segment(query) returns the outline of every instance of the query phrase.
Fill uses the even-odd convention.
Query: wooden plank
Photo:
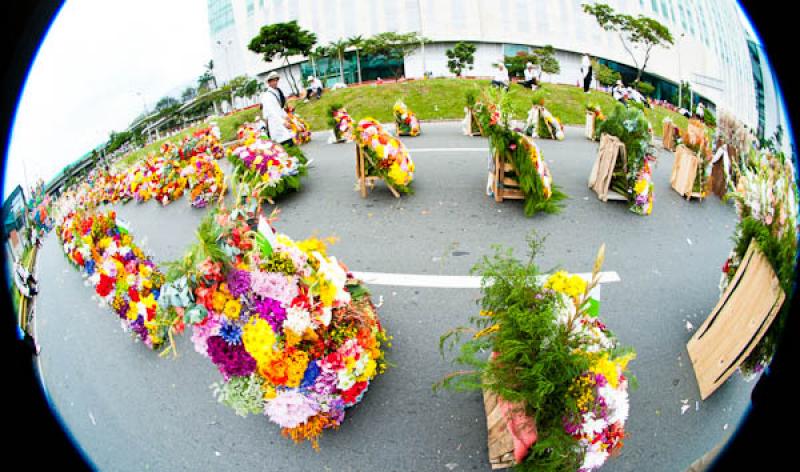
[[[695,373],[702,400],[706,399],[730,377],[752,351],[764,335],[782,306],[785,296],[773,269],[755,241],[752,241],[735,276],[711,313],[688,343],[687,348]]]
[[[504,177],[502,182],[504,187],[519,187],[519,185],[518,181],[512,178],[508,177]]]
[[[618,201],[628,201],[628,198],[624,195],[614,190],[610,190],[606,197],[607,197],[607,200]]]
[[[679,145],[676,150],[671,179],[671,185],[673,189],[681,195],[689,198],[693,193],[694,181],[699,170],[700,160],[689,148],[683,145]]]
[[[585,131],[585,135],[588,139],[593,140],[594,138],[596,115],[592,112],[587,112],[586,115]]]
[[[486,419],[488,435],[488,451],[489,459],[492,469],[498,469],[512,467],[515,463],[513,453],[514,448],[513,439],[507,428],[507,420],[498,403],[498,398],[496,393],[485,390],[483,390],[483,397],[486,415]]]
[[[597,193],[599,199],[604,202],[608,200],[609,196],[609,190],[613,174],[616,164],[618,158],[625,159],[624,150],[624,145],[618,138],[604,133],[601,138],[597,156],[593,165],[588,182],[588,186]]]

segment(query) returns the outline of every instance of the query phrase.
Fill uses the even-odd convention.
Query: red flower
[[[342,392],[342,398],[346,406],[354,405],[361,393],[365,390],[367,386],[367,382],[361,381],[363,382],[356,382],[351,388],[347,390]]]
[[[152,306],[147,308],[146,307],[147,321],[151,321],[155,316],[156,315],[156,311],[155,307]]]
[[[727,259],[723,267],[722,268],[722,272],[727,274],[730,268],[730,259]]]
[[[103,274],[100,275],[100,280],[96,288],[96,293],[102,297],[105,297],[109,294],[113,287],[115,279]]]
[[[134,287],[129,287],[128,290],[128,294],[131,301],[135,302],[139,302],[140,300],[139,294]]]

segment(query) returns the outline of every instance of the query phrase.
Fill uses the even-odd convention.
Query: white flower
[[[346,370],[340,370],[337,375],[338,379],[337,388],[343,391],[351,388],[356,382],[356,377],[354,372],[349,372]]]
[[[611,425],[617,422],[624,424],[627,419],[629,412],[629,405],[628,394],[624,384],[620,384],[618,389],[612,389],[609,383],[607,385],[598,389],[598,394],[605,399],[608,410],[608,421]]]
[[[318,273],[325,277],[329,281],[333,284],[336,289],[334,300],[345,304],[351,302],[350,294],[344,288],[347,278],[347,274],[337,262],[336,258],[332,257],[328,260],[322,256],[319,252],[315,251],[313,255],[319,262],[319,268]]]
[[[330,324],[332,317],[332,312],[331,308],[327,307],[323,307],[322,312],[323,313],[319,316],[318,320],[322,325],[326,327]]]
[[[609,456],[608,452],[602,449],[599,444],[589,444],[586,451],[581,469],[589,470],[598,468],[603,465]]]
[[[584,433],[592,437],[600,433],[608,427],[608,422],[603,419],[596,419],[593,413],[590,412],[583,415],[583,422],[582,429]]]
[[[287,311],[287,317],[284,323],[284,329],[288,329],[301,336],[306,330],[312,326],[311,321],[310,313],[303,308],[292,306]]]

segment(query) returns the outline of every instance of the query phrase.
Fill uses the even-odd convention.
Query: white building
[[[548,81],[577,85],[579,78],[580,55],[585,52],[610,62],[610,66],[624,69],[635,66],[616,34],[603,31],[592,17],[582,11],[581,0],[208,0],[210,34],[216,73],[221,82],[237,75],[261,76],[270,70],[283,68],[284,62],[266,63],[259,55],[249,51],[246,46],[263,25],[294,20],[303,28],[316,33],[318,45],[358,35],[366,37],[385,31],[416,32],[434,42],[406,57],[402,65],[406,78],[422,77],[426,71],[435,76],[448,76],[445,51],[459,40],[477,44],[474,69],[466,75],[491,76],[491,63],[537,46],[553,45],[562,70]],[[648,81],[655,82],[663,98],[669,99],[679,80],[689,81],[694,91],[720,108],[729,109],[748,125],[754,127],[766,122],[763,109],[759,112],[752,60],[746,33],[736,0],[606,0],[618,12],[651,17],[666,25],[676,40],[670,49],[655,48],[647,65]],[[296,80],[313,69],[302,57],[290,58]],[[345,82],[357,81],[353,72],[345,72]],[[327,85],[342,79],[319,74],[327,78]],[[348,70],[355,57],[349,54],[346,61]],[[338,61],[335,66],[327,68],[338,74]]]

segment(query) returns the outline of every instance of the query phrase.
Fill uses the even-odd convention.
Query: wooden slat
[[[504,187],[519,187],[519,185],[518,181],[512,178],[508,177],[504,177],[503,179],[503,183]]]
[[[673,189],[681,195],[688,197],[692,196],[694,183],[700,164],[699,158],[687,147],[683,145],[679,145],[676,149],[671,178],[671,184]],[[698,198],[702,197],[698,193]]]
[[[498,469],[511,467],[514,465],[513,450],[514,448],[513,439],[507,428],[507,420],[498,404],[498,396],[494,393],[483,389],[483,396],[486,415],[486,419],[488,434],[488,449],[489,459],[492,469]]]
[[[735,276],[711,313],[687,344],[687,350],[694,369],[702,399],[706,399],[729,378],[758,344],[777,315],[785,299],[785,295],[781,287],[773,269],[755,241],[752,241]]]

